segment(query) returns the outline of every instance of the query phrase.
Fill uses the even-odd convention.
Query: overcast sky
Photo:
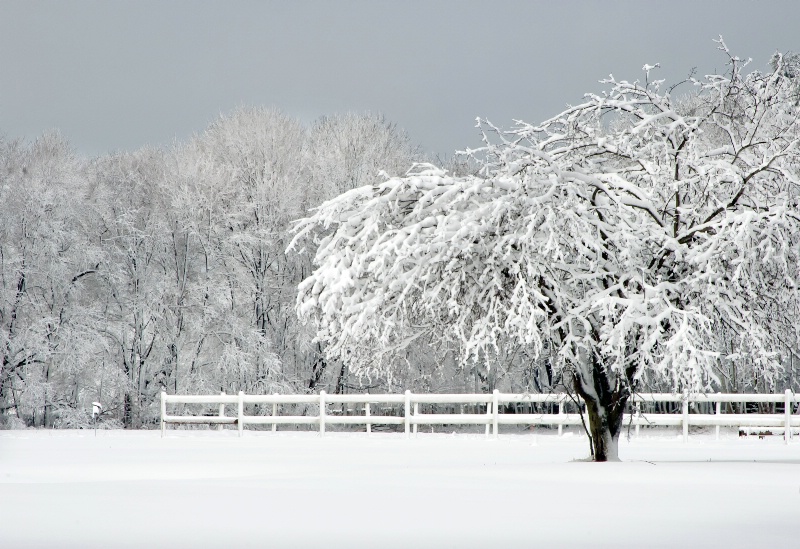
[[[800,51],[800,2],[676,0],[654,2],[558,1],[294,1],[20,1],[0,0],[0,135],[33,139],[47,129],[59,128],[79,152],[89,155],[186,139],[218,115],[241,105],[269,105],[309,122],[321,115],[349,111],[378,111],[407,131],[413,142],[434,153],[447,154],[479,143],[474,117],[480,116],[506,127],[515,119],[538,121],[559,112],[567,103],[577,103],[585,92],[602,89],[597,81],[612,72],[617,78],[639,79],[643,63],[661,63],[660,77],[678,81],[695,66],[701,74],[724,69],[725,60],[711,40],[722,34],[734,54],[753,58],[753,67],[763,68],[774,50]]]

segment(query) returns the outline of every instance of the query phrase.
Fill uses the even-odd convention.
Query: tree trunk
[[[576,378],[574,385],[576,392],[585,400],[589,424],[589,433],[591,438],[592,454],[593,461],[599,462],[612,461],[619,461],[618,442],[623,425],[623,415],[629,394],[627,390],[620,388],[614,390],[596,391],[585,390]],[[595,389],[601,388],[606,384],[595,382]]]
[[[308,386],[309,390],[314,390],[319,383],[327,367],[327,363],[324,357],[321,344],[317,342],[317,357],[312,366],[312,371]]]
[[[127,429],[131,428],[133,424],[133,400],[131,395],[129,391],[126,391],[124,395],[123,418],[123,427]]]
[[[45,367],[43,403],[43,414],[42,427],[50,427],[53,422],[52,419],[52,405],[50,401],[52,397],[49,393],[48,388],[48,384],[50,380],[50,360],[48,360]]]
[[[618,440],[622,428],[624,404],[618,409],[614,407],[607,407],[596,401],[585,399],[589,424],[593,456],[593,460],[598,462],[611,461],[619,461],[618,446]]]

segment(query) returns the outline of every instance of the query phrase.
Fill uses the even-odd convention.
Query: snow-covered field
[[[154,431],[45,431],[0,431],[0,548],[132,547],[397,548],[586,547],[800,547],[800,441],[786,445],[779,437],[753,438],[695,436],[685,445],[678,436],[642,437],[621,443],[622,463],[599,464],[576,461],[589,453],[585,437],[574,435],[502,435],[497,441],[476,435],[421,434],[411,440],[397,434],[294,433],[248,432],[241,439],[232,431],[170,431],[164,440]]]

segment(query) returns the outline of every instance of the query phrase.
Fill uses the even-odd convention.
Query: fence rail
[[[161,432],[163,437],[167,424],[217,424],[221,430],[225,424],[236,425],[241,437],[245,425],[272,425],[273,432],[280,425],[317,425],[321,435],[325,433],[326,425],[364,425],[369,433],[373,425],[403,425],[406,435],[417,430],[419,425],[484,425],[486,435],[499,436],[499,425],[540,425],[557,426],[560,435],[564,426],[583,425],[582,413],[566,413],[566,406],[581,410],[584,403],[565,393],[543,394],[521,394],[501,393],[497,390],[490,394],[417,394],[407,391],[403,394],[364,394],[330,395],[323,391],[315,395],[244,395],[171,395],[161,392]],[[634,426],[638,435],[640,426],[682,426],[684,442],[688,440],[689,426],[715,426],[717,438],[720,427],[761,428],[782,431],[787,442],[791,439],[793,430],[800,427],[800,411],[792,413],[800,398],[788,390],[781,394],[691,394],[647,393],[635,394],[630,400],[632,413],[624,415],[624,424]],[[218,415],[168,415],[168,404],[219,404]],[[724,413],[722,404],[737,405],[746,410],[747,405],[772,405],[773,412],[782,407],[782,413]],[[291,404],[317,405],[317,415],[279,415],[279,406]],[[528,405],[547,404],[558,412],[524,413],[509,413],[509,405]],[[461,413],[420,413],[419,404],[436,405],[459,404]],[[374,415],[372,405],[402,405],[402,414]],[[271,415],[245,415],[245,405],[272,405]],[[643,411],[648,405],[665,407],[678,404],[682,407],[680,413],[664,413]],[[359,412],[354,415],[339,414],[327,407],[337,405],[364,405],[359,409],[345,408],[349,412]],[[463,413],[463,405],[485,405],[485,413]],[[237,412],[235,416],[225,414],[225,405],[236,405]],[[715,413],[700,413],[689,408],[709,408],[712,404]]]

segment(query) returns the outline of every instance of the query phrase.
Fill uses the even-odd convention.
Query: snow
[[[576,435],[507,434],[496,440],[478,435],[421,434],[406,440],[401,434],[328,433],[324,438],[309,432],[247,432],[239,439],[233,431],[170,431],[164,440],[154,431],[80,431],[0,431],[0,547],[143,547],[324,547],[329,548],[498,547],[514,543],[521,547],[736,547],[797,546],[800,535],[800,442],[785,444],[779,437],[753,438],[694,436],[684,445],[676,434],[641,437],[619,443],[622,462],[601,464],[577,461],[589,453],[585,437]]]

